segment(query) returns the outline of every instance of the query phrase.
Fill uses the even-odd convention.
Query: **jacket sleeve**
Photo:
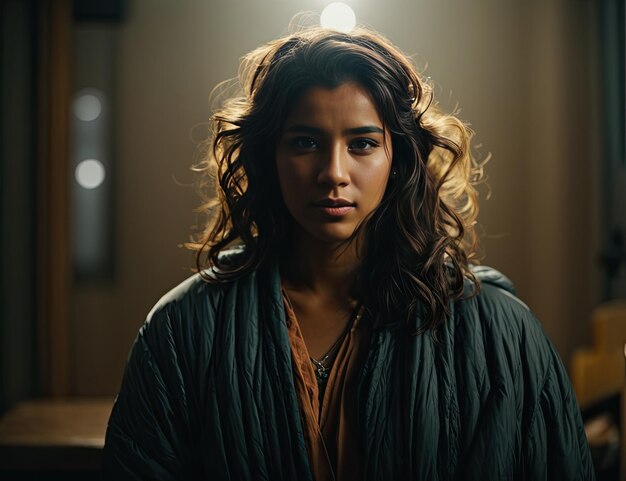
[[[107,430],[103,458],[104,479],[127,480],[168,480],[191,479],[187,475],[189,459],[188,413],[182,375],[178,366],[175,343],[169,312],[164,308],[152,313],[140,331],[133,345],[124,373],[121,389],[113,408]]]
[[[559,357],[549,340],[541,331],[543,353],[546,361],[537,390],[537,395],[533,402],[527,429],[525,434],[523,460],[524,480],[572,481],[595,481],[595,473],[578,405],[569,378]]]

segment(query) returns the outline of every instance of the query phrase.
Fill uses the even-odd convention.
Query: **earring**
[[[391,175],[394,177],[397,175],[397,171],[395,169],[393,170]]]

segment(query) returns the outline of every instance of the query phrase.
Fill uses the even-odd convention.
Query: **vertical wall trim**
[[[35,42],[37,26],[34,20],[34,0],[5,0],[0,3],[0,256],[0,303],[2,310],[0,321],[0,413],[19,400],[31,397],[38,392],[39,378],[36,363],[37,350],[35,342],[35,313],[36,279],[33,255],[35,251],[35,167],[36,146],[33,140],[36,136],[35,89]]]
[[[38,177],[39,196],[38,203],[38,329],[40,362],[43,395],[62,397],[70,394],[69,306],[71,270],[70,260],[69,131],[69,114],[71,83],[71,45],[72,21],[70,0],[41,0],[39,100],[39,132]]]

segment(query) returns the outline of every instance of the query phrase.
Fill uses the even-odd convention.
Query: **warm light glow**
[[[102,163],[95,159],[88,159],[79,163],[75,171],[75,177],[80,186],[86,189],[93,189],[101,185],[105,178],[105,169]]]
[[[96,119],[100,116],[102,109],[102,105],[99,98],[95,95],[91,94],[83,94],[78,96],[74,102],[74,113],[79,120],[86,121],[92,121]]]
[[[348,33],[356,26],[356,17],[354,12],[346,3],[336,2],[330,4],[322,10],[320,21],[322,27],[340,31],[341,32]]]

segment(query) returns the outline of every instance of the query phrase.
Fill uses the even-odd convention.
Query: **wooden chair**
[[[621,393],[624,385],[624,345],[626,341],[626,300],[618,300],[605,303],[596,308],[592,315],[592,344],[591,348],[576,350],[573,355],[570,366],[570,372],[574,389],[581,409],[585,409],[593,404]]]
[[[626,320],[626,300],[616,300],[597,306],[592,315],[592,347],[578,350],[572,356],[570,370],[573,385],[581,409],[588,412],[597,410],[598,406],[607,406],[606,401],[611,400],[610,406],[616,406],[609,411],[621,418],[621,430],[619,450],[619,457],[622,481],[626,481]],[[611,439],[617,439],[616,419],[609,417],[600,418],[600,424],[591,422],[594,428],[601,426],[600,431],[591,429],[587,434],[603,431],[602,436],[611,436]],[[590,441],[596,440],[596,436],[591,436]]]

